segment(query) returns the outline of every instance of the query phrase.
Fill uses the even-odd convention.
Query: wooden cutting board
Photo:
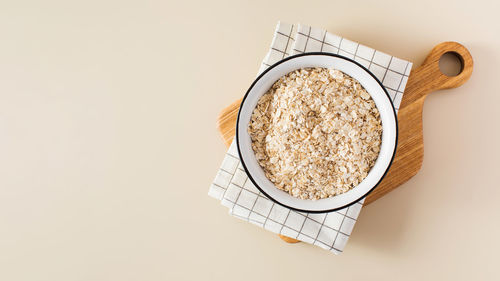
[[[397,149],[394,160],[388,172],[382,181],[366,198],[364,205],[369,204],[406,182],[420,170],[423,160],[424,151],[422,113],[425,98],[430,93],[437,90],[455,88],[465,83],[471,75],[473,70],[473,59],[468,50],[461,44],[454,42],[443,42],[434,47],[428,55],[421,66],[411,71],[402,100],[398,113],[398,120],[399,132]],[[223,138],[226,145],[229,146],[234,138],[236,121],[241,99],[239,99],[221,111],[217,121],[217,127]],[[456,76],[449,77],[441,72],[439,66],[439,60],[446,53],[453,53],[460,59],[462,67],[460,73]],[[280,235],[283,240],[290,243],[300,242],[298,240]]]

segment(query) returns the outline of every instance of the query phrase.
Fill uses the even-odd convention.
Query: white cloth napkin
[[[252,223],[273,232],[309,243],[331,251],[337,254],[342,252],[352,231],[362,207],[364,200],[338,211],[320,214],[296,212],[273,202],[260,192],[250,181],[241,164],[238,155],[235,142],[233,141],[214,180],[209,189],[209,195],[221,201],[222,205],[228,207],[231,215]],[[299,24],[295,25],[279,22],[276,28],[270,50],[262,62],[259,73],[278,61],[290,55],[306,52],[315,52],[320,51],[338,54],[355,60],[367,68],[381,81],[388,92],[397,111],[412,67],[412,63],[389,55],[322,30]]]

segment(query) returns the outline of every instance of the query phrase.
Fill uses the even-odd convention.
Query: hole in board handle
[[[441,57],[439,61],[439,67],[441,72],[445,75],[449,77],[452,77],[457,76],[462,72],[464,67],[464,63],[463,59],[458,53],[454,52],[445,52]]]

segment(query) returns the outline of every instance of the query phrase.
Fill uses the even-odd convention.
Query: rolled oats
[[[329,197],[344,193],[356,186],[365,178],[377,159],[380,150],[382,127],[378,110],[371,97],[358,81],[336,69],[318,68],[304,68],[292,72],[282,77],[262,96],[253,112],[248,130],[252,140],[252,147],[259,163],[268,178],[277,187],[298,198],[315,200]]]

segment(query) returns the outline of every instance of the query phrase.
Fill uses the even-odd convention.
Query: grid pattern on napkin
[[[228,207],[231,215],[252,223],[273,232],[312,244],[331,251],[337,254],[343,251],[363,204],[364,200],[338,211],[320,214],[298,212],[291,210],[273,202],[260,192],[248,178],[239,160],[235,141],[233,141],[209,190],[209,195],[221,201],[222,205]],[[261,65],[259,73],[276,62],[290,55],[306,52],[314,52],[321,51],[339,54],[355,60],[372,71],[383,84],[388,91],[395,107],[399,108],[400,103],[412,64],[406,61],[391,56],[341,37],[329,33],[323,30],[301,25],[296,26],[280,22],[276,28],[271,47]]]

